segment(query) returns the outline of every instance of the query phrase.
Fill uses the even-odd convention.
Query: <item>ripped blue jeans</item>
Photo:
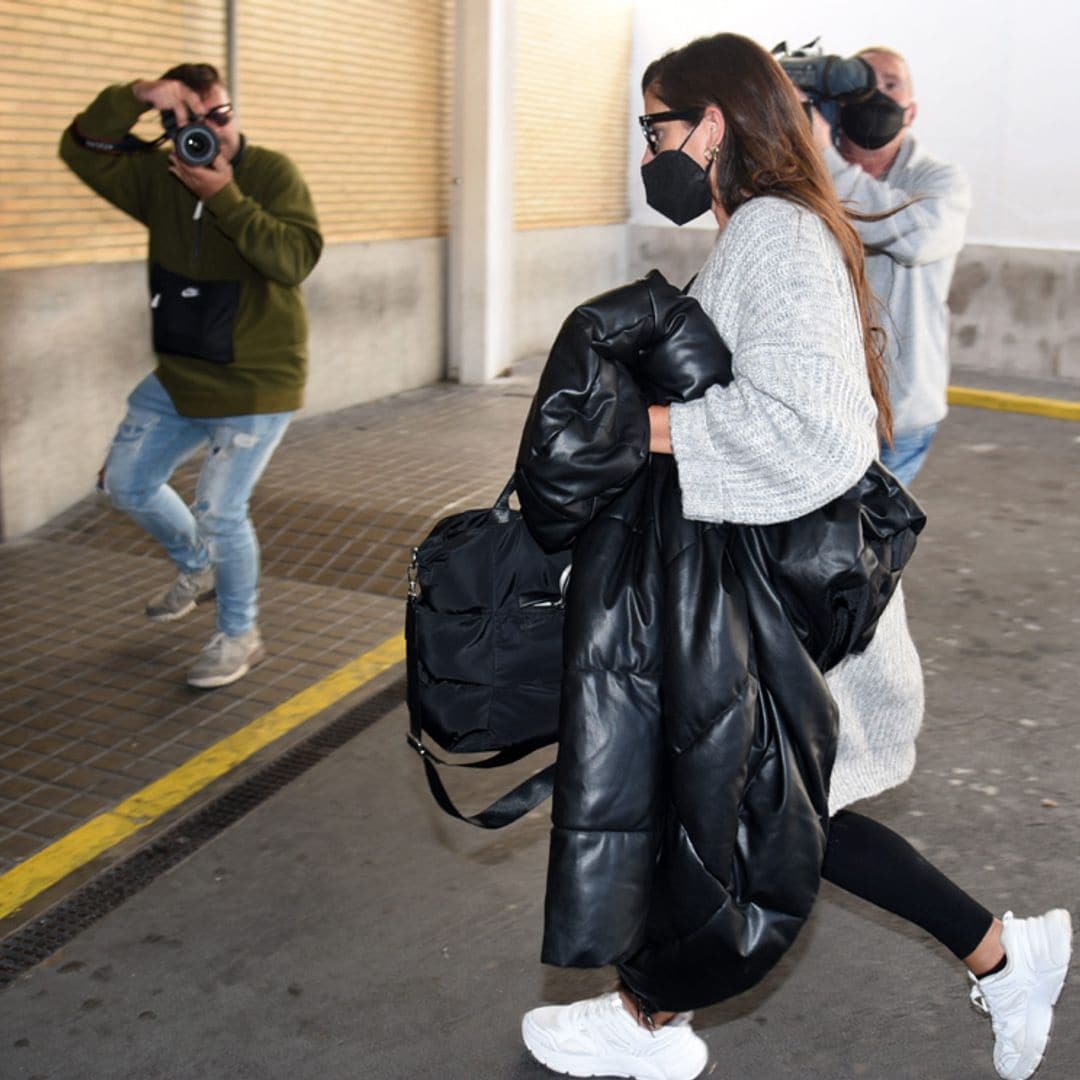
[[[114,506],[126,512],[161,544],[180,571],[191,573],[213,564],[216,574],[217,628],[232,637],[253,627],[258,612],[259,546],[249,514],[249,498],[294,414],[290,412],[211,418],[182,417],[156,376],[151,373],[130,394],[127,414],[115,435],[106,464],[105,485]],[[210,447],[198,480],[194,505],[190,509],[168,483],[175,469],[205,444]]]

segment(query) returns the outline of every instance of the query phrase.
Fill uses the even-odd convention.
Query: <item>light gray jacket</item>
[[[946,392],[949,376],[949,316],[947,298],[957,256],[963,245],[966,222],[971,206],[970,186],[962,169],[932,157],[909,135],[902,143],[897,157],[881,180],[873,178],[859,166],[847,162],[831,147],[825,151],[825,159],[840,198],[852,209],[873,214],[889,210],[916,196],[919,201],[878,222],[853,222],[868,250],[867,269],[869,284],[885,309],[875,319],[887,331],[890,390],[896,434],[902,434],[940,421],[947,413]]]

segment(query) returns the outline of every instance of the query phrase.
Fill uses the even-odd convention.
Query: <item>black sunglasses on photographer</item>
[[[224,103],[214,107],[205,114],[202,119],[210,122],[219,127],[224,127],[232,120],[233,107],[231,103]]]

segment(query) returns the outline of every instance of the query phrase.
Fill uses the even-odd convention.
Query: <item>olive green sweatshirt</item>
[[[197,345],[181,355],[161,349],[161,341],[176,341],[175,335],[159,338],[159,311],[154,311],[157,374],[181,414],[199,418],[290,411],[301,406],[307,370],[307,319],[300,286],[320,257],[322,241],[312,200],[299,171],[285,155],[246,144],[233,164],[235,179],[208,201],[196,217],[198,198],[168,171],[168,152],[104,153],[81,146],[69,128],[60,142],[60,157],[94,191],[149,228],[152,308],[159,308],[163,277],[180,297],[226,293],[231,299],[226,318],[218,312],[215,333],[228,350],[227,358],[206,359]],[[118,143],[145,110],[128,84],[107,87],[74,123],[81,136]],[[177,300],[182,313],[171,317],[193,341],[204,332]]]

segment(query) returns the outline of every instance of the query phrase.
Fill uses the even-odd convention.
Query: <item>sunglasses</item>
[[[671,121],[684,121],[699,124],[705,110],[698,108],[686,109],[667,111],[641,115],[638,119],[649,149],[654,154],[658,153],[659,144],[661,135],[656,129],[654,125]]]
[[[216,106],[205,114],[202,119],[211,123],[218,127],[224,127],[232,120],[233,107],[231,103],[224,103]]]

